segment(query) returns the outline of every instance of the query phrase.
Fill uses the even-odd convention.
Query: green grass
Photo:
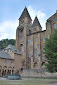
[[[49,85],[53,83],[57,82],[57,79],[29,79],[27,80],[23,80],[19,81],[21,80],[17,81],[13,81],[5,80],[0,80],[0,85]]]

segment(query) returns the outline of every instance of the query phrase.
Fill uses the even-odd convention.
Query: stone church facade
[[[16,47],[22,54],[23,59],[22,63],[22,67],[26,68],[37,69],[44,68],[45,67],[44,64],[46,61],[45,57],[44,59],[44,54],[43,53],[44,49],[43,49],[45,46],[45,38],[49,38],[52,33],[54,32],[54,28],[57,28],[57,10],[56,13],[53,15],[48,19],[47,18],[46,26],[46,30],[42,30],[41,24],[40,23],[37,17],[37,15],[35,18],[32,24],[32,20],[26,7],[25,7],[19,19],[19,25],[16,30]]]
[[[33,23],[32,24],[32,20],[30,16],[26,7],[25,8],[21,15],[19,19],[19,25],[16,30],[16,47],[22,54],[23,59],[23,63],[22,67],[26,68],[37,69],[41,68],[42,64],[43,61],[44,63],[44,58],[42,58],[43,54],[43,50],[45,41],[45,34],[46,30],[42,31],[42,28],[40,23],[37,17],[37,15],[35,18]]]

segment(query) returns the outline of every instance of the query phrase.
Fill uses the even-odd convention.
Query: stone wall
[[[33,77],[38,78],[57,78],[57,73],[51,73],[47,72],[45,68],[41,68],[43,69],[31,69],[27,70],[29,69],[24,69],[21,75],[23,77],[27,77],[25,78],[29,77],[30,79],[31,77],[35,78]]]

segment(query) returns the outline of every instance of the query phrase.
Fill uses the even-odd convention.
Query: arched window
[[[7,60],[6,59],[4,63],[7,64]]]
[[[53,27],[54,27],[55,30],[56,28],[56,24],[55,23]]]
[[[23,44],[20,45],[21,51],[22,53],[23,51]]]
[[[38,56],[38,50],[36,48],[36,56]]]

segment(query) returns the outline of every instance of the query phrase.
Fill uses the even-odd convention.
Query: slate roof
[[[9,52],[0,51],[0,58],[7,59],[14,59],[12,58],[11,58],[9,54],[7,53]]]
[[[19,19],[24,19],[22,18],[27,17],[32,21],[32,20],[26,7],[25,7]]]
[[[42,28],[38,19],[37,16],[36,16],[32,25],[32,27],[39,26]]]
[[[14,47],[16,46],[10,44],[4,49],[6,50],[11,49],[13,53],[20,54],[22,54]]]

